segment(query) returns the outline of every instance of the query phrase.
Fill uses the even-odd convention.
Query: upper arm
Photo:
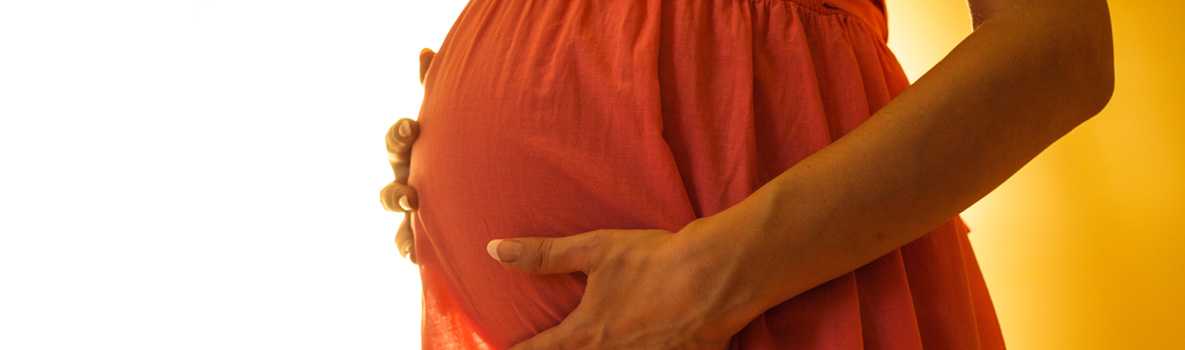
[[[1106,0],[968,0],[974,27],[977,27],[984,21],[1004,13],[1016,12],[1029,13],[1043,11],[1052,11],[1056,13],[1079,14],[1084,13],[1106,13]]]
[[[1061,74],[1068,77],[1067,92],[1073,89],[1081,96],[1085,106],[1093,112],[1105,105],[1113,93],[1114,75],[1110,15],[1106,0],[968,0],[975,28],[979,29],[982,24],[989,22],[1012,29],[1014,33],[1023,33],[1003,40],[1017,40],[1026,41],[1029,49],[1042,51],[1046,62],[1057,62],[1054,69],[1046,70],[1052,74]]]

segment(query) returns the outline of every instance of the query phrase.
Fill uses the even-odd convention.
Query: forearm
[[[1085,1],[1068,15],[1063,8],[1035,9],[998,14],[988,18],[937,66],[855,130],[792,167],[722,215],[732,217],[731,223],[744,222],[726,242],[714,242],[721,252],[720,262],[732,266],[734,285],[747,286],[741,313],[757,313],[869,262],[925,234],[980,199],[1060,137],[1099,111],[1110,96],[1112,80],[1110,31],[1104,2]]]

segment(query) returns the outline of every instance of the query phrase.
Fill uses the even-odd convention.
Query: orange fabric
[[[695,218],[710,215],[731,206],[786,169],[856,127],[909,84],[887,46],[883,6],[872,0],[678,0],[472,0],[457,20],[429,69],[420,120],[421,134],[413,148],[410,184],[418,190],[420,208],[412,217],[424,291],[423,348],[501,349],[557,324],[579,303],[585,282],[581,274],[536,276],[503,268],[485,254],[485,243],[492,238],[568,235],[603,228],[658,228],[676,231]],[[924,237],[865,266],[770,309],[733,338],[733,349],[963,349],[1004,347],[994,311],[960,219],[955,217]]]

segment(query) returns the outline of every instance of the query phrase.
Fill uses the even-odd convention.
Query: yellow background
[[[964,214],[973,231],[971,237],[997,309],[1008,346],[1013,349],[1185,349],[1185,232],[1181,229],[1185,212],[1185,91],[1185,34],[1181,20],[1185,10],[1185,2],[1169,0],[1149,1],[1126,0],[1110,2],[1115,40],[1117,84],[1111,104],[1099,115],[1070,133]],[[892,47],[912,80],[920,76],[972,30],[965,0],[888,0]]]

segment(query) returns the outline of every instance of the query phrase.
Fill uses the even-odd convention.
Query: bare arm
[[[716,256],[711,260],[728,266],[730,285],[754,288],[732,297],[737,319],[744,319],[875,259],[924,235],[986,195],[1049,145],[1104,108],[1114,88],[1109,13],[1104,0],[972,0],[977,29],[933,69],[858,128],[831,145],[801,161],[742,202],[721,214],[724,219],[706,220],[691,225],[726,226],[731,228],[702,228],[691,232],[741,231],[726,242],[713,242],[722,236],[705,234],[687,247],[698,255]]]

